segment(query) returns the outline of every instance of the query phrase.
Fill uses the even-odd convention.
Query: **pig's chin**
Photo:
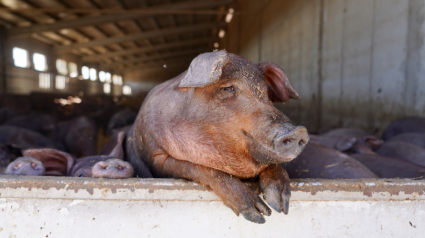
[[[263,165],[278,164],[287,162],[291,161],[297,157],[300,153],[293,153],[289,151],[281,152],[275,150],[272,145],[268,145],[260,142],[251,136],[251,135],[244,131],[243,133],[247,138],[248,144],[247,142],[248,147],[247,149],[249,153],[254,159],[258,164]]]

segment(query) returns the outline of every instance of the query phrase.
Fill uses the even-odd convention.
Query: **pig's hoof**
[[[246,210],[241,212],[244,218],[252,222],[256,223],[261,224],[265,223],[265,219],[264,218],[259,211],[255,208],[250,208]]]
[[[265,223],[264,215],[269,216],[271,215],[271,210],[262,199],[249,188],[245,186],[239,187],[246,192],[240,196],[234,198],[239,198],[232,201],[233,206],[229,206],[234,210],[237,215],[242,214],[244,218],[252,222],[258,223],[260,224]]]
[[[263,197],[267,202],[270,206],[272,208],[279,213],[283,211],[284,214],[288,214],[289,206],[289,204],[291,193],[289,189],[287,189],[287,186],[284,186],[283,190],[275,187],[276,186],[270,186],[263,189]]]
[[[262,174],[260,174],[260,185],[262,189],[263,193],[263,197],[269,205],[272,208],[276,211],[280,213],[288,214],[289,208],[289,203],[291,195],[289,178],[285,170],[279,166],[279,167],[276,166],[269,169]]]

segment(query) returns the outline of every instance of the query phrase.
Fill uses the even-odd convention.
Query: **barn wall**
[[[250,0],[241,2],[239,10],[246,13],[235,17],[228,27],[222,46],[231,52],[239,54],[256,62],[271,61],[283,68],[302,99],[298,101],[289,101],[284,105],[276,105],[296,122],[305,125],[312,131],[341,126],[361,127],[370,131],[381,129],[390,121],[400,116],[413,115],[425,116],[425,49],[424,45],[425,29],[424,19],[425,11],[425,0],[305,0],[301,1],[279,0]]]
[[[113,70],[106,68],[102,65],[94,63],[81,63],[81,57],[68,53],[56,53],[52,46],[41,42],[31,38],[22,38],[17,40],[6,40],[1,55],[5,58],[1,60],[3,68],[0,68],[0,74],[4,73],[6,81],[6,90],[1,93],[28,95],[32,92],[47,92],[64,93],[78,95],[96,95],[103,94],[103,84],[98,80],[94,81],[86,80],[81,80],[81,67],[84,65],[97,70],[97,72],[104,70],[112,74],[116,74],[124,76],[121,71]],[[62,59],[68,62],[73,62],[77,64],[78,72],[79,76],[75,78],[69,78],[65,89],[61,90],[55,88],[55,80],[54,78],[57,73],[56,64],[56,59]],[[29,61],[29,67],[25,68],[15,67],[12,53],[14,47],[22,48],[28,51]],[[46,72],[35,71],[32,59],[34,53],[40,53],[46,56],[47,62],[47,68]],[[51,73],[51,89],[43,89],[39,88],[39,73]],[[122,91],[121,86],[117,85],[112,85],[111,90],[113,95],[121,95]],[[0,91],[4,88],[2,79],[0,76]],[[125,77],[122,79],[125,81]]]

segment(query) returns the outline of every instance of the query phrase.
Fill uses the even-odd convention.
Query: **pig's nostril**
[[[118,166],[117,169],[119,170],[123,170],[125,168],[121,166]]]
[[[299,145],[302,146],[306,144],[306,141],[302,139],[299,141]]]
[[[291,141],[291,139],[289,138],[287,138],[282,141],[284,145],[286,145],[290,143]]]

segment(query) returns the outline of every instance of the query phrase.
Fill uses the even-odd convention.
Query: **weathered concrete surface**
[[[220,202],[214,194],[201,185],[183,180],[163,179],[141,179],[113,180],[78,178],[22,177],[0,176],[0,237],[265,237],[421,237],[425,231],[425,180],[398,179],[370,180],[294,180],[291,185],[293,191],[289,215],[274,213],[266,219],[266,223],[262,225],[251,223],[242,218],[238,217]],[[258,184],[249,183],[254,190]]]
[[[343,126],[363,128],[371,132],[377,129],[382,130],[390,121],[399,117],[412,115],[425,116],[425,0],[298,0],[247,0],[240,4],[240,9],[245,15],[237,16],[230,25],[224,44],[230,52],[239,54],[255,61],[272,61],[283,68],[301,97],[301,101],[293,101],[276,106],[290,116],[293,121],[306,126],[311,131]]]

